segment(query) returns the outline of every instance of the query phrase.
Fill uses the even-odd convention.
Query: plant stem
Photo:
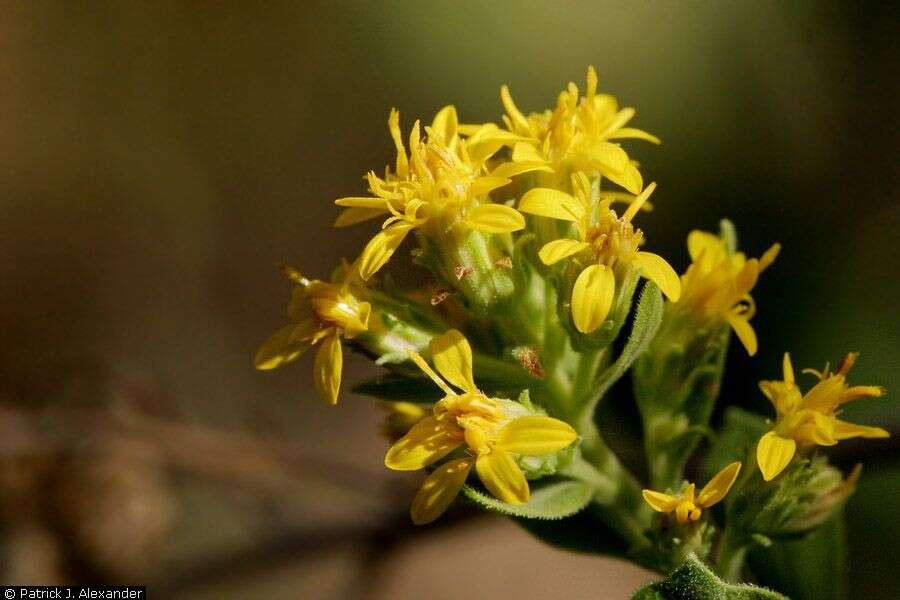
[[[725,581],[732,582],[738,582],[742,573],[748,547],[746,541],[742,536],[736,535],[732,529],[726,528],[723,532],[720,540],[715,564],[717,572]]]

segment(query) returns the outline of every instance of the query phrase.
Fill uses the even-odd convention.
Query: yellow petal
[[[470,136],[474,135],[484,128],[487,127],[495,127],[495,124],[466,124],[460,123],[457,128],[460,135],[465,136]]]
[[[608,139],[614,133],[622,129],[634,116],[636,112],[635,109],[628,107],[618,111],[606,126],[600,136]],[[590,97],[593,94],[589,94]]]
[[[696,504],[703,508],[709,507],[717,503],[728,493],[735,481],[740,471],[742,465],[741,462],[733,462],[724,468],[708,482],[700,492],[697,498]]]
[[[600,169],[601,174],[633,194],[640,194],[643,188],[643,182],[641,174],[635,163],[629,162],[622,171],[618,172]]]
[[[667,513],[673,511],[676,507],[678,503],[678,499],[670,495],[646,489],[642,491],[643,498],[656,512]]]
[[[513,208],[502,204],[483,204],[468,211],[465,223],[469,228],[486,233],[505,233],[520,230],[525,227],[525,220],[523,215]]]
[[[840,395],[840,399],[839,404],[843,404],[857,399],[869,397],[880,397],[884,395],[885,391],[881,386],[861,385],[859,386],[851,386],[844,389]]]
[[[799,389],[795,384],[782,381],[761,381],[759,384],[760,389],[772,403],[779,415],[786,415],[801,404],[802,400],[802,396]]]
[[[464,484],[473,464],[473,458],[464,458],[448,462],[440,466],[426,478],[414,499],[411,508],[411,515],[413,523],[417,525],[423,525],[433,521],[443,514],[457,496]]]
[[[432,136],[439,136],[445,144],[449,144],[452,139],[457,136],[458,126],[458,118],[455,106],[449,105],[443,108],[437,113],[432,122],[431,127]]]
[[[830,413],[836,409],[840,401],[841,393],[845,388],[845,381],[843,376],[830,376],[822,379],[805,394],[802,404],[803,408],[810,409],[822,413]]]
[[[467,141],[465,149],[473,165],[480,166],[498,151],[505,146],[510,146],[527,139],[508,131],[499,129],[496,125],[490,124],[477,129]]]
[[[785,352],[783,359],[783,379],[786,384],[793,385],[795,382],[795,375],[790,356],[788,352]]]
[[[519,142],[514,145],[512,155],[512,160],[515,162],[544,162],[546,165],[546,162],[541,154],[533,144],[525,142]]]
[[[886,438],[890,436],[889,432],[879,427],[865,426],[834,419],[834,428],[833,435],[836,440],[841,440],[859,437],[866,438]]]
[[[626,221],[630,222],[641,209],[643,207],[657,187],[655,182],[649,185],[642,191],[637,196],[631,203],[623,214],[622,219]]]
[[[695,496],[695,483],[688,483],[683,489],[681,493],[682,498],[688,502],[693,503]]]
[[[334,222],[333,226],[339,228],[345,227],[357,224],[389,213],[384,208],[374,208],[350,207],[340,213],[340,214]]]
[[[526,478],[510,453],[501,448],[495,447],[490,453],[479,456],[476,461],[476,470],[481,481],[495,497],[502,501],[515,505],[525,504],[530,499],[530,492]]]
[[[503,163],[491,172],[491,177],[499,177],[510,178],[525,173],[537,171],[548,172],[554,171],[545,160],[539,159],[524,161]]]
[[[426,417],[414,426],[388,450],[384,462],[389,469],[403,471],[418,470],[441,459],[462,444],[462,431],[445,421],[439,421],[433,417]]]
[[[578,222],[583,218],[585,210],[579,201],[571,195],[557,190],[546,188],[535,188],[528,191],[522,198],[519,205],[519,210],[526,213],[574,222]]]
[[[705,253],[706,258],[715,262],[723,261],[727,256],[727,249],[724,241],[717,236],[708,232],[698,230],[694,230],[689,233],[687,241],[690,258],[696,262],[701,255]]]
[[[346,197],[335,200],[335,204],[342,207],[369,208],[379,208],[386,211],[389,204],[384,198],[374,197]]]
[[[617,144],[606,142],[598,142],[585,149],[586,154],[592,162],[596,163],[598,167],[601,171],[620,174],[629,166],[630,162],[627,153]]]
[[[837,442],[833,435],[834,431],[834,422],[837,420],[832,416],[814,411],[804,410],[799,413],[808,415],[792,430],[792,436],[794,440],[801,444],[814,444],[822,446],[828,446],[835,445]]]
[[[396,169],[398,176],[402,177],[406,177],[408,173],[408,159],[403,144],[399,121],[399,111],[393,108],[390,113],[388,123],[390,132],[397,152]]]
[[[474,180],[470,186],[469,191],[474,196],[483,196],[488,194],[492,191],[511,183],[510,179],[506,177],[482,176]]]
[[[528,132],[530,129],[528,120],[519,110],[515,104],[506,85],[501,86],[501,101],[504,107],[505,111],[515,127],[517,129],[521,132]]]
[[[589,243],[568,239],[560,239],[549,242],[543,246],[539,252],[539,256],[543,263],[547,265],[551,265],[557,262],[591,247]]]
[[[259,370],[271,370],[296,359],[311,347],[311,343],[305,333],[312,334],[319,326],[311,319],[299,324],[294,324],[283,327],[270,336],[261,346],[254,357],[254,367]]]
[[[635,256],[637,262],[640,266],[642,271],[642,275],[657,285],[670,301],[675,302],[679,300],[681,293],[681,283],[678,275],[665,259],[655,254],[647,252],[638,252]]]
[[[769,481],[781,473],[790,462],[796,451],[796,443],[793,439],[780,437],[773,430],[761,436],[757,448],[757,459],[760,470],[765,480]]]
[[[607,139],[641,139],[658,145],[662,142],[659,138],[649,133],[639,129],[626,127],[622,127],[607,136]]]
[[[772,264],[780,252],[781,245],[777,243],[771,246],[763,255],[759,260],[759,273],[763,272],[766,268]]]
[[[572,294],[572,314],[576,328],[583,333],[591,333],[600,327],[607,317],[612,304],[615,292],[615,280],[612,270],[605,266],[594,264],[583,270],[576,280]]]
[[[367,280],[379,270],[386,263],[401,244],[409,232],[415,227],[410,223],[398,223],[383,230],[374,236],[366,246],[358,260],[357,266],[362,280]]]
[[[465,337],[458,330],[452,329],[443,334],[432,338],[430,345],[433,361],[439,373],[449,382],[455,386],[468,392],[477,391],[473,378],[472,366],[473,362],[471,348]]]
[[[726,315],[726,319],[750,356],[753,356],[757,352],[758,344],[755,332],[747,319],[741,315],[733,313]]]
[[[319,395],[327,402],[332,405],[337,403],[340,388],[342,373],[342,350],[340,337],[336,332],[324,338],[316,355],[314,366],[314,384]]]
[[[410,349],[408,352],[409,358],[448,396],[455,396],[456,392],[451,388],[435,373],[421,355]]]
[[[528,456],[537,456],[554,453],[567,447],[577,438],[577,433],[570,425],[560,420],[544,416],[525,416],[513,420],[503,427],[499,434],[498,446],[510,452]]]
[[[733,288],[735,295],[742,296],[750,292],[757,283],[759,274],[759,264],[757,259],[751,259],[746,261],[740,271],[736,276],[734,280]],[[734,260],[741,254],[740,253],[732,257],[732,264],[734,264]]]

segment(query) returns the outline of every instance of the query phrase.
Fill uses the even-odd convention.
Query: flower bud
[[[775,480],[767,483],[757,476],[750,480],[743,490],[741,497],[730,508],[729,514],[734,517],[748,534],[762,535],[771,538],[786,538],[806,533],[823,524],[841,507],[854,490],[862,467],[858,466],[844,479],[839,470],[828,464],[824,456],[818,455],[809,460],[796,461]]]

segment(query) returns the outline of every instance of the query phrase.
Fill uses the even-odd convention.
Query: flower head
[[[436,115],[430,127],[426,127],[426,136],[422,138],[420,122],[415,123],[408,139],[409,149],[408,155],[400,132],[399,113],[393,109],[387,122],[398,153],[394,170],[387,169],[384,179],[371,172],[366,175],[372,197],[350,197],[338,199],[335,204],[347,208],[336,221],[335,226],[347,226],[380,216],[389,215],[380,232],[367,244],[358,261],[358,268],[361,278],[367,280],[386,263],[411,231],[418,228],[433,236],[444,235],[448,230],[461,227],[487,233],[507,233],[524,228],[524,218],[514,208],[490,202],[489,192],[511,182],[507,175],[489,173],[487,160],[503,146],[499,143],[477,144],[481,136],[477,132],[467,141],[459,136],[457,115],[454,107],[448,105]]]
[[[519,208],[522,212],[574,223],[578,239],[561,238],[547,243],[538,251],[543,264],[551,265],[565,259],[576,261],[583,268],[575,282],[572,294],[572,315],[576,328],[583,333],[590,333],[600,327],[609,313],[615,294],[616,281],[614,270],[617,266],[635,263],[641,270],[642,275],[657,284],[670,300],[677,301],[681,293],[681,284],[676,273],[665,259],[655,254],[638,250],[643,241],[643,232],[632,225],[632,220],[655,189],[655,183],[648,186],[629,206],[621,217],[611,207],[611,197],[594,193],[588,177],[582,171],[571,175],[575,196],[550,188],[533,188],[523,196]]]
[[[620,145],[611,141],[622,139],[641,139],[658,144],[660,139],[644,131],[626,126],[636,113],[632,107],[619,108],[616,98],[610,95],[597,93],[598,77],[593,67],[588,67],[585,96],[581,96],[576,85],[570,82],[566,89],[559,94],[556,109],[523,115],[514,102],[506,85],[501,88],[501,100],[506,113],[503,118],[507,128],[506,137],[500,138],[500,132],[483,131],[483,140],[501,139],[512,148],[512,162],[507,168],[514,173],[516,164],[529,165],[532,169],[550,171],[564,181],[568,174],[577,171],[599,174],[637,195],[643,188],[641,175],[637,167]]]
[[[288,315],[291,323],[277,331],[264,342],[255,356],[254,364],[257,369],[270,370],[297,359],[314,345],[321,344],[314,362],[314,384],[319,395],[330,404],[336,404],[340,389],[342,369],[342,338],[352,339],[368,330],[371,305],[358,297],[360,287],[352,284],[352,279],[342,280],[342,275],[333,283],[307,279],[291,267],[284,267],[289,278],[296,283],[288,308]]]
[[[444,398],[435,404],[432,415],[424,418],[390,448],[385,457],[385,465],[390,469],[404,471],[422,469],[437,462],[459,448],[465,448],[464,455],[440,465],[427,477],[412,503],[411,514],[416,525],[431,522],[443,513],[460,491],[473,466],[482,482],[494,496],[505,502],[518,505],[526,503],[530,496],[529,485],[514,455],[537,456],[554,453],[570,445],[578,436],[567,423],[546,416],[528,415],[523,406],[520,413],[513,414],[509,408],[510,403],[488,397],[476,387],[473,377],[471,348],[461,333],[450,329],[446,334],[433,338],[430,349],[438,375],[418,353],[410,352],[411,357],[445,394]]]
[[[697,521],[700,517],[704,508],[708,508],[719,502],[728,492],[737,478],[741,468],[741,462],[733,462],[717,473],[695,497],[695,483],[686,483],[679,494],[675,496],[646,489],[642,491],[644,499],[655,511],[663,513],[675,512],[678,523],[683,524]]]
[[[760,381],[760,388],[774,406],[777,416],[774,428],[762,436],[757,447],[757,460],[764,479],[770,481],[785,469],[795,454],[798,446],[831,446],[842,440],[853,438],[886,438],[890,434],[882,428],[853,424],[837,418],[841,406],[851,401],[866,397],[881,397],[885,391],[879,386],[849,386],[845,378],[858,357],[858,353],[847,353],[833,373],[827,365],[822,372],[807,370],[819,378],[819,382],[803,396],[795,380],[794,373],[789,354],[785,353],[783,361],[783,381]]]
[[[741,252],[730,252],[724,239],[711,233],[695,230],[688,235],[688,248],[692,263],[681,278],[683,294],[677,304],[673,306],[674,310],[694,314],[705,320],[722,320],[727,321],[750,355],[754,355],[758,347],[756,335],[749,321],[755,313],[755,303],[750,293],[756,284],[758,277],[776,258],[780,250],[780,244],[774,244],[758,259],[749,259]]]

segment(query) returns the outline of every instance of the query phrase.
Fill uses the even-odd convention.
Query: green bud
[[[766,483],[757,474],[745,484],[740,495],[735,497],[728,510],[730,522],[750,535],[756,534],[771,538],[789,538],[806,533],[820,526],[841,508],[853,491],[861,469],[857,466],[845,480],[840,471],[829,464],[824,456],[819,455],[809,459],[796,461],[780,476],[772,482]]]
[[[509,234],[489,234],[457,226],[447,228],[442,235],[430,236],[417,232],[420,248],[413,253],[415,261],[429,269],[438,281],[459,292],[469,309],[480,315],[487,314],[491,307],[511,296],[515,288],[512,276],[512,241]]]
[[[394,365],[408,362],[410,349],[427,355],[429,342],[433,336],[445,332],[449,327],[436,311],[397,289],[390,279],[386,278],[382,290],[365,289],[363,298],[371,304],[372,310],[367,330],[352,340],[354,347],[373,357],[377,365]],[[419,377],[418,369],[410,368],[409,373]]]

